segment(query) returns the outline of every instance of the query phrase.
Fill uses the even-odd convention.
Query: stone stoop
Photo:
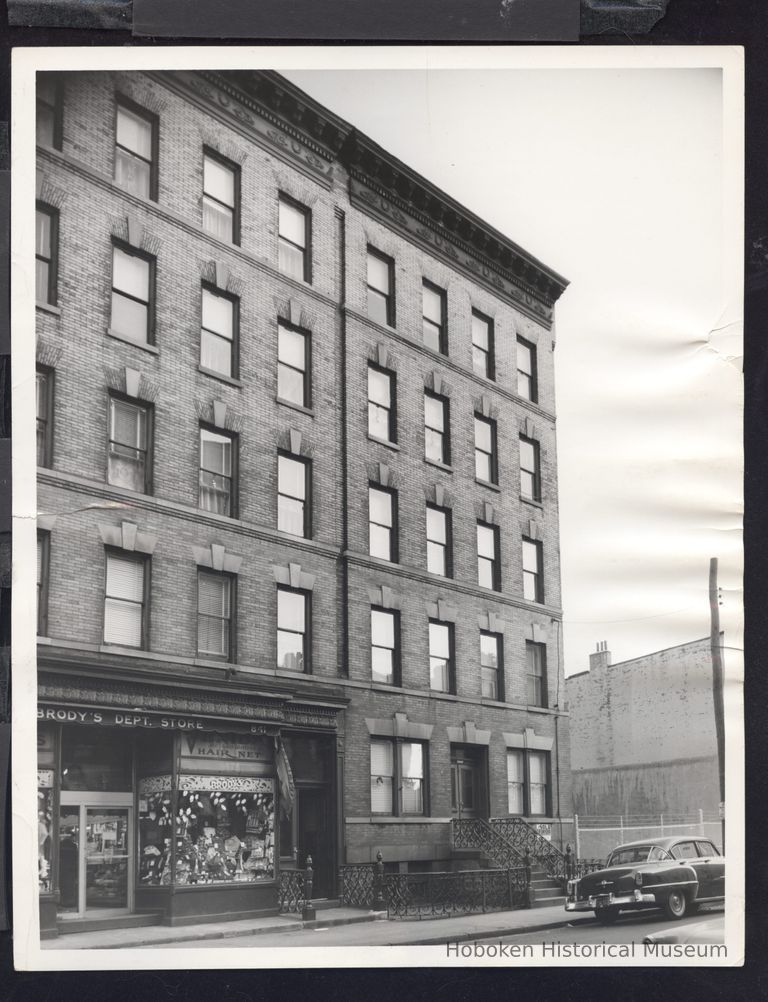
[[[533,868],[532,873],[531,885],[533,893],[532,908],[539,908],[565,904],[565,896],[559,881],[551,877],[542,868]]]

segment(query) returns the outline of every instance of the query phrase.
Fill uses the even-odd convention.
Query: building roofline
[[[227,78],[250,98],[268,109],[271,115],[278,115],[306,138],[315,149],[321,149],[327,158],[338,160],[348,171],[359,174],[419,217],[428,219],[430,225],[450,240],[462,243],[490,262],[491,267],[508,274],[513,282],[531,290],[549,305],[555,304],[570,282],[386,150],[362,132],[274,70],[222,70],[211,75]]]
[[[651,657],[681,648],[701,643],[709,642],[710,638],[708,634],[707,636],[682,643],[648,653],[625,661],[612,663],[606,666],[608,670],[632,664],[634,662],[645,660]],[[568,681],[575,678],[590,674],[591,668],[587,668],[567,676],[564,680]],[[720,637],[723,637],[723,631],[720,631]]]

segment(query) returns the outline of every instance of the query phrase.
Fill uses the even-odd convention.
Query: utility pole
[[[711,620],[711,632],[710,639],[712,670],[712,688],[717,744],[723,853],[725,851],[725,818],[724,814],[725,796],[725,750],[724,727],[723,674],[723,664],[720,637],[719,610],[719,595],[717,581],[718,559],[714,557],[710,560],[709,583],[709,597]]]

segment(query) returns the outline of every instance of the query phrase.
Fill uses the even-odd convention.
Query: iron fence
[[[278,900],[280,912],[301,913],[306,904],[304,874],[304,870],[282,870],[279,875]]]
[[[429,872],[385,875],[383,888],[389,917],[400,918],[445,917],[456,915],[526,907],[528,898],[528,884],[525,867],[449,872]]]
[[[343,905],[350,907],[372,908],[375,896],[375,883],[376,873],[374,863],[366,864],[348,864],[340,867],[340,898]]]

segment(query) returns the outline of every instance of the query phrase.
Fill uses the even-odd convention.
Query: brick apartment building
[[[39,829],[42,935],[153,912],[172,924],[256,914],[276,908],[279,873],[314,859],[316,895],[336,895],[340,865],[371,861],[379,850],[393,869],[441,869],[450,866],[452,817],[515,816],[547,824],[571,816],[567,718],[561,710],[560,598],[552,311],[566,281],[275,72],[42,74],[39,79],[37,209]]]

